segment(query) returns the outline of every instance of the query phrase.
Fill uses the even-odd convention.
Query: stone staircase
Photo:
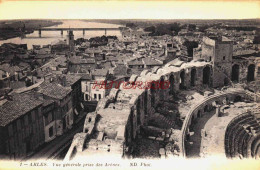
[[[158,113],[156,113],[150,118],[150,122],[152,119],[154,126],[158,126],[158,127],[166,129],[173,128],[175,124],[175,121],[169,119],[162,115]]]

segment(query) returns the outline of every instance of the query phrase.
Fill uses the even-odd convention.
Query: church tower
[[[68,46],[69,44],[69,49],[70,51],[74,51],[74,35],[72,30],[69,30],[67,36],[67,40],[66,41]]]

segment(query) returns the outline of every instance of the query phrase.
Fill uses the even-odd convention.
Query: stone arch
[[[133,84],[134,84],[138,77],[138,76],[134,74],[130,77],[129,82]]]
[[[247,81],[249,82],[254,81],[255,69],[255,65],[254,64],[250,64],[248,67],[247,77]]]
[[[164,87],[164,78],[165,77],[161,76],[160,80],[159,84],[160,82],[160,91],[159,89],[160,93],[160,100],[164,100],[164,90],[165,92]]]
[[[191,77],[190,84],[192,87],[195,86],[196,74],[196,70],[194,67],[191,71]]]
[[[193,113],[191,121],[193,123],[195,119],[195,115]]]
[[[203,84],[208,85],[210,84],[210,71],[211,73],[210,68],[211,67],[207,66],[203,68]]]
[[[229,81],[227,77],[225,77],[224,80],[224,86],[228,86],[229,85]]]
[[[151,84],[151,105],[154,106],[155,102],[155,94],[156,86],[154,80]]]
[[[238,102],[242,101],[242,97],[239,95],[237,95],[236,97],[235,95],[234,102]]]
[[[231,81],[232,80],[234,82],[239,82],[239,65],[238,64],[234,64],[232,67]]]
[[[135,117],[134,113],[134,109],[132,107],[130,115],[130,129],[131,133],[130,131],[131,135],[131,140],[135,138],[134,133],[134,117]]]
[[[140,112],[141,108],[141,100],[138,96],[137,101],[137,107],[136,105],[137,109],[136,107],[137,113],[137,125],[141,125],[141,110]]]
[[[201,111],[199,110],[198,109],[197,117],[202,117]]]
[[[157,66],[152,69],[152,73],[156,74],[157,72],[160,68],[161,67]]]
[[[148,95],[147,97],[148,93],[146,89],[144,92],[144,114],[147,115],[148,113],[147,105],[148,101]]]
[[[206,105],[204,107],[204,113],[209,111],[209,107],[210,106]]]
[[[146,75],[149,71],[150,70],[143,70],[140,75],[141,77]]]
[[[173,94],[174,90],[174,76],[172,73],[169,78],[170,84],[170,94]]]
[[[180,74],[180,89],[185,89],[185,73],[183,69]]]

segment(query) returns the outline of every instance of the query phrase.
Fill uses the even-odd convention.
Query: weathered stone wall
[[[255,71],[254,75],[255,79],[256,80],[259,75],[257,66],[260,62],[260,60],[254,59],[256,58],[250,58],[252,59],[248,58],[250,59],[234,59],[232,63],[232,68],[231,66],[230,74],[232,74],[232,69],[234,65],[238,65],[239,67],[239,82],[241,83],[245,83],[247,82],[248,70],[248,66],[252,64],[256,65],[255,66]]]
[[[156,89],[152,90],[151,88],[147,89],[142,89],[138,88],[134,89],[126,89],[122,84],[119,89],[111,90],[110,94],[99,102],[96,111],[96,115],[101,115],[101,119],[97,124],[97,131],[100,133],[105,133],[108,129],[110,134],[115,134],[112,140],[117,141],[117,137],[120,132],[120,128],[124,127],[124,139],[123,141],[125,150],[130,151],[133,143],[140,131],[140,126],[146,124],[149,117],[155,113],[155,109],[158,104],[164,100],[170,99],[170,88],[165,90]],[[206,62],[192,61],[188,63],[183,63],[177,66],[169,64],[161,68],[155,68],[151,71],[145,70],[138,76],[134,77],[133,81],[151,82],[155,83],[163,79],[165,81],[170,81],[170,77],[173,76],[173,83],[172,85],[175,93],[180,90],[181,73],[184,72],[184,89],[191,88],[191,74],[192,70],[196,70],[194,88],[200,88],[204,86],[223,86],[225,77],[226,78],[230,79],[231,74],[232,64],[230,57],[230,48],[221,53],[220,50],[226,46],[220,46],[219,51],[219,56],[223,59],[223,54],[227,55],[227,61],[223,64],[217,63],[221,66],[219,68],[211,62]],[[205,68],[208,68],[209,81],[207,84],[203,83],[205,72]],[[211,40],[208,40],[212,46]]]

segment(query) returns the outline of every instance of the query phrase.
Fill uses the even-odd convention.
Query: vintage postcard
[[[118,1],[103,0],[93,1],[89,0],[69,1],[30,0],[26,1],[0,0],[0,169],[149,169],[260,169],[260,1],[182,0],[146,0]]]

